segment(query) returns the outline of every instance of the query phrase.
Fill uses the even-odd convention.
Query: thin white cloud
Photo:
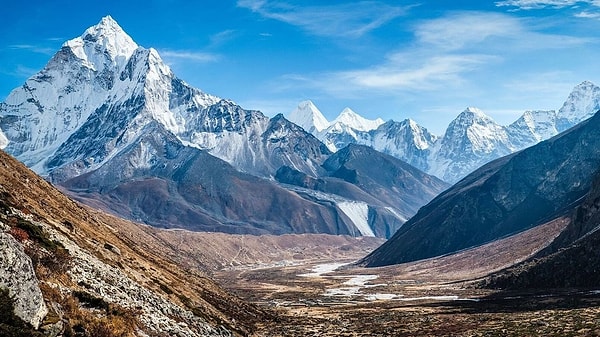
[[[575,13],[575,17],[581,18],[592,19],[600,19],[600,12],[593,12],[587,11],[583,11],[576,14]]]
[[[0,68],[0,74],[9,76],[24,80],[39,72],[39,69],[36,69],[19,64],[14,67],[10,67],[10,69],[4,68]]]
[[[465,47],[483,42],[487,39],[497,37],[515,37],[522,34],[522,25],[519,19],[502,14],[474,12],[466,12],[464,13],[459,13],[436,19],[426,21],[416,27],[415,34],[420,43],[432,45],[441,49],[451,50],[460,49]]]
[[[191,61],[201,63],[208,63],[217,61],[219,59],[219,55],[211,53],[191,51],[173,50],[160,50],[160,56],[168,60],[171,59],[171,60],[175,59]]]
[[[211,36],[210,37],[210,43],[211,47],[215,47],[223,44],[231,40],[235,37],[236,31],[232,29],[228,29],[217,33]]]
[[[416,90],[430,90],[445,86],[449,83],[458,83],[462,81],[461,74],[472,70],[485,63],[492,61],[495,57],[487,55],[468,54],[462,55],[450,55],[429,56],[422,59],[417,58],[408,62],[402,62],[398,59],[413,59],[415,55],[409,53],[405,55],[393,55],[386,64],[368,69],[340,72],[333,75],[336,81],[344,88],[351,84],[355,86],[357,90],[365,89],[386,90],[399,90],[403,89]]]
[[[439,50],[457,50],[473,48],[483,49],[487,47],[487,52],[495,52],[499,49],[524,50],[558,48],[566,48],[590,42],[589,39],[564,35],[541,33],[531,30],[535,27],[529,22],[524,21],[525,19],[514,17],[499,13],[479,12],[462,12],[453,14],[440,18],[427,21],[417,26],[415,30],[415,36],[420,44],[432,46]]]
[[[359,37],[371,31],[380,27],[394,19],[406,14],[409,7],[392,6],[376,1],[364,1],[333,5],[309,6],[301,6],[279,1],[253,0],[240,0],[236,3],[239,7],[246,8],[266,18],[277,20],[300,27],[312,34],[322,36],[347,37]]]
[[[396,93],[412,91],[433,91],[445,88],[459,88],[469,85],[470,74],[480,71],[497,71],[508,64],[519,64],[520,55],[552,50],[569,49],[590,43],[589,39],[560,35],[550,34],[534,31],[534,25],[528,25],[527,19],[515,18],[505,14],[482,12],[464,12],[422,22],[414,27],[415,40],[402,49],[391,53],[382,63],[363,68],[332,72],[311,76],[287,75],[281,88],[289,88],[293,85],[316,88],[336,97],[344,98],[356,95],[372,95]]]
[[[549,7],[558,9],[566,7],[570,7],[580,2],[589,2],[591,1],[568,0],[508,0],[504,1],[500,1],[496,2],[496,6],[503,7],[516,7],[524,10],[539,9]]]
[[[515,7],[519,9],[526,10],[549,8],[559,9],[569,7],[573,7],[582,4],[588,4],[594,6],[600,6],[600,1],[596,0],[507,0],[495,2],[496,6],[503,7]]]
[[[42,54],[47,55],[51,55],[55,53],[56,49],[54,48],[39,46],[27,44],[17,44],[15,45],[9,45],[8,48],[10,49],[14,49],[30,51],[30,52]]]

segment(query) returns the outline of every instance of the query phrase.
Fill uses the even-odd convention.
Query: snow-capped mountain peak
[[[300,126],[308,132],[314,134],[322,131],[328,127],[330,123],[324,116],[319,109],[315,106],[313,102],[309,100],[299,103],[296,109],[289,114],[288,119],[294,123]]]
[[[561,132],[582,121],[589,118],[600,109],[600,88],[591,82],[589,81],[584,81],[575,87],[568,97],[564,104],[560,109],[558,113],[557,130]]]
[[[540,141],[550,138],[558,133],[556,128],[557,112],[554,110],[537,110],[533,111],[529,110],[524,112],[520,118],[507,127],[511,140],[515,149],[521,149],[535,144]]]
[[[120,66],[124,65],[126,61],[138,47],[131,37],[125,32],[111,16],[105,16],[98,24],[87,29],[81,36],[63,43],[63,47],[69,47],[76,56],[85,62],[83,63],[94,70],[101,71],[104,67],[104,57],[109,56],[113,62]]]
[[[458,118],[465,118],[475,120],[481,120],[489,121],[493,120],[480,109],[475,107],[468,107],[460,114],[459,114]]]
[[[338,116],[331,124],[342,124],[356,130],[361,131],[367,131],[374,130],[385,122],[380,118],[373,120],[369,120],[361,116],[349,108],[347,106]]]

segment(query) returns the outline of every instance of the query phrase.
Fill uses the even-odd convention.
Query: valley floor
[[[435,281],[435,276],[430,280],[390,275],[390,269],[367,270],[359,268],[345,269],[318,275],[318,269],[325,270],[327,266],[338,266],[337,262],[332,264],[308,265],[239,271],[220,272],[218,276],[223,285],[241,297],[259,305],[273,309],[277,314],[278,320],[260,325],[254,336],[600,336],[600,292],[591,290],[506,293],[474,288],[472,282]]]
[[[261,324],[253,336],[490,336],[600,336],[600,291],[593,289],[581,289],[517,292],[504,292],[482,289],[475,286],[483,276],[514,262],[517,254],[521,260],[537,250],[538,246],[544,244],[534,230],[521,235],[449,256],[383,268],[361,268],[352,265],[353,259],[326,259],[288,266],[223,270],[214,275],[222,285],[244,299],[263,307],[271,309],[277,313],[276,321]],[[544,226],[537,231],[560,231],[565,223],[559,221]],[[520,251],[514,249],[503,251],[498,248],[507,245],[511,247],[520,247]]]

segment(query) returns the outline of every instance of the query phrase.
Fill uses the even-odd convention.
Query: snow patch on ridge
[[[344,214],[349,217],[354,224],[363,236],[369,236],[374,237],[375,235],[373,231],[370,227],[368,223],[368,204],[361,202],[341,202],[337,204],[337,205]]]

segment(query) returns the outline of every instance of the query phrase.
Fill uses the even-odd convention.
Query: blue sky
[[[366,117],[400,120],[410,117],[437,134],[442,134],[447,124],[467,106],[479,107],[500,123],[508,124],[527,109],[558,109],[574,86],[586,79],[600,85],[600,1],[545,0],[463,1],[305,1],[293,0],[183,1],[169,0],[76,2],[27,0],[3,3],[3,21],[0,25],[0,100],[43,66],[64,41],[81,35],[86,28],[96,24],[104,15],[111,15],[139,45],[156,49],[179,77],[206,92],[234,100],[245,108],[259,109],[269,115],[281,112],[287,114],[302,100],[311,99],[330,120],[345,107],[349,107]]]

